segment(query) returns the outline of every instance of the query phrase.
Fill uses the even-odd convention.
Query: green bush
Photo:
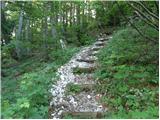
[[[95,41],[95,38],[92,37],[86,34],[82,34],[81,37],[81,45],[89,45]]]
[[[57,78],[56,73],[58,67],[59,67],[68,61],[78,49],[77,48],[71,49],[72,48],[68,48],[64,50],[55,50],[49,54],[51,58],[52,62],[50,64],[50,60],[48,63],[43,62],[38,59],[38,63],[37,60],[33,58],[29,58],[28,60],[20,61],[23,63],[12,68],[5,69],[5,73],[7,73],[7,76],[2,78],[3,89],[2,106],[2,112],[1,117],[4,118],[37,118],[41,119],[44,118],[48,118],[48,102],[50,98],[50,95],[48,90],[50,89],[50,85],[54,84]],[[10,92],[14,92],[11,95]]]
[[[2,61],[2,67],[8,66],[8,65],[16,63],[16,62],[15,58],[14,60],[12,56],[14,49],[15,49],[13,44],[9,44],[7,45],[2,47],[1,53]]]
[[[65,49],[59,49],[56,51],[51,52],[49,55],[50,59],[54,61],[55,63],[59,64],[63,64],[67,62],[73,55],[74,53],[78,51],[78,48],[71,48],[69,47]]]
[[[49,88],[49,84],[53,82],[51,77],[55,77],[55,74],[51,72],[55,71],[55,68],[53,71],[51,66],[50,68],[46,67],[46,68],[38,72],[26,73],[20,77],[21,81],[19,85],[19,89],[15,95],[16,95],[17,99],[15,103],[10,102],[6,100],[3,100],[2,103],[2,117],[5,118],[47,118],[48,114],[48,104],[49,94],[48,90]]]

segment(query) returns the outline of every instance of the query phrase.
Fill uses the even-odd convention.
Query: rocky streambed
[[[50,91],[52,94],[52,99],[50,102],[50,107],[52,110],[51,114],[51,118],[63,118],[63,117],[66,113],[70,113],[73,115],[78,115],[82,116],[86,114],[96,117],[101,113],[107,111],[107,108],[102,105],[99,101],[99,99],[101,95],[96,93],[93,89],[86,91],[82,91],[76,94],[66,94],[66,89],[67,85],[71,83],[74,84],[82,86],[95,86],[93,85],[97,83],[96,82],[93,77],[92,72],[93,69],[96,69],[97,65],[97,57],[95,56],[99,51],[107,42],[107,40],[111,37],[104,35],[99,36],[99,37],[96,42],[91,45],[87,47],[82,48],[77,54],[73,56],[69,62],[62,66],[58,69],[57,74],[59,77],[59,79],[56,84],[52,85],[52,87]],[[81,71],[81,74],[75,73],[74,72],[75,67]]]

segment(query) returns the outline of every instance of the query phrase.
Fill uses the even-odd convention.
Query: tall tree
[[[42,32],[43,36],[44,46],[45,56],[44,54],[46,61],[48,58],[48,46],[47,42],[48,30],[47,18],[47,14],[48,10],[47,12],[48,8],[48,4],[46,1],[43,6],[44,12],[44,16],[42,20],[42,24],[43,34]]]
[[[80,5],[77,1],[76,6],[76,18],[77,22],[76,20],[77,24],[77,38],[79,43],[81,43],[81,33],[80,29],[81,31],[80,24]]]
[[[51,29],[52,39],[54,40],[56,37],[57,32],[55,27],[57,19],[56,21],[57,17],[56,19],[56,3],[50,2],[51,10]]]
[[[21,55],[20,43],[22,30],[23,20],[24,19],[23,16],[23,9],[21,8],[19,15],[18,29],[16,31],[16,39],[15,46],[18,59],[21,59],[22,56]]]

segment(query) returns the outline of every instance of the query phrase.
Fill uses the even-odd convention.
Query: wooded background
[[[153,1],[92,1],[90,0],[80,1],[16,1],[1,1],[1,62],[2,68],[1,72],[2,80],[2,118],[48,118],[48,101],[49,97],[48,89],[50,88],[50,84],[53,83],[52,78],[55,78],[55,73],[58,67],[59,67],[68,61],[81,47],[86,46],[96,41],[97,37],[100,33],[111,34],[113,35],[113,39],[108,46],[103,49],[98,58],[101,66],[95,74],[102,80],[100,85],[97,90],[105,94],[108,89],[109,97],[102,100],[110,104],[116,112],[115,115],[121,118],[135,118],[138,113],[139,118],[157,118],[158,114],[158,72],[159,55],[158,51],[159,17],[159,1]],[[138,92],[133,97],[129,89],[133,87]],[[122,99],[121,97],[120,97],[124,92],[127,97]],[[143,97],[138,97],[138,93],[142,91]],[[108,78],[113,81],[107,81]],[[112,98],[116,99],[118,101],[114,101]],[[146,88],[145,91],[141,89]]]

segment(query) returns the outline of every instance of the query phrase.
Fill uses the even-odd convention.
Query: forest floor
[[[51,118],[81,118],[100,118],[103,116],[103,112],[105,112],[108,110],[106,106],[100,103],[100,97],[102,97],[102,95],[97,93],[94,88],[94,86],[96,83],[93,77],[93,76],[92,72],[97,68],[98,64],[96,55],[99,51],[102,47],[103,48],[110,36],[102,35],[100,35],[97,41],[91,45],[87,47],[82,48],[79,53],[72,57],[70,61],[58,69],[57,76],[59,76],[59,79],[56,84],[53,85],[51,89],[52,97],[50,104],[52,110],[50,117]]]

